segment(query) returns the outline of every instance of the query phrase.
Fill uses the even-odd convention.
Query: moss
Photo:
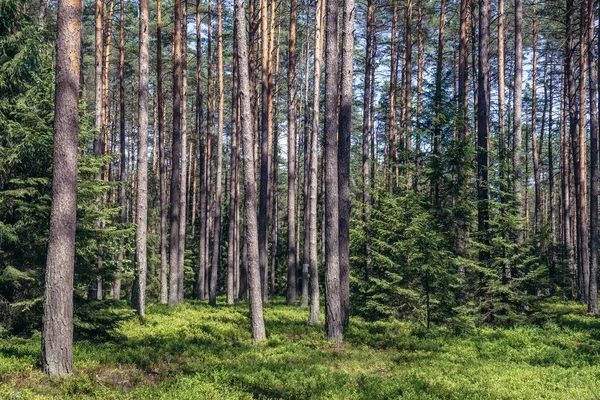
[[[325,340],[322,327],[311,327],[306,324],[308,309],[285,306],[283,299],[275,299],[264,308],[269,338],[264,344],[252,345],[249,328],[247,304],[214,308],[200,302],[189,302],[171,309],[158,305],[149,307],[145,320],[133,319],[124,322],[119,329],[119,339],[100,343],[77,341],[74,350],[75,375],[59,380],[47,380],[38,369],[40,334],[29,339],[15,338],[0,339],[0,399],[238,399],[269,398],[306,399],[550,399],[597,398],[600,393],[600,328],[598,320],[585,315],[581,308],[571,304],[547,306],[548,321],[541,325],[527,325],[511,328],[480,327],[460,336],[440,327],[425,331],[414,323],[394,321],[367,322],[354,317],[347,331],[345,345],[340,350]]]

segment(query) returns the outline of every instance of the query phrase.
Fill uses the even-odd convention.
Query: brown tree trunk
[[[313,111],[312,131],[310,141],[310,145],[309,166],[310,170],[309,188],[309,237],[310,289],[310,302],[309,325],[316,325],[320,324],[320,307],[318,275],[317,234],[317,190],[318,184],[317,169],[318,159],[317,146],[319,122],[320,86],[322,64],[323,46],[323,40],[325,4],[325,0],[317,0],[316,13],[314,76]]]
[[[72,373],[73,309],[73,289],[77,196],[78,115],[81,51],[82,1],[59,0],[57,5],[56,76],[52,187],[52,197],[49,238],[46,268],[44,301],[42,325],[42,343],[41,362],[44,373],[49,376],[58,376]]]
[[[260,186],[258,228],[259,246],[259,260],[261,276],[263,301],[266,302],[268,298],[268,272],[267,268],[268,260],[268,211],[270,182],[269,181],[269,149],[270,137],[269,133],[270,121],[269,104],[271,85],[269,79],[269,67],[270,61],[268,27],[268,0],[260,0],[261,29],[262,68],[261,97],[261,115],[260,144],[261,148],[260,163]]]
[[[231,157],[230,180],[229,226],[228,229],[227,278],[227,304],[234,304],[234,299],[237,294],[236,264],[238,255],[237,252],[237,244],[236,231],[238,227],[237,213],[238,191],[237,185],[238,163],[238,76],[239,62],[237,56],[237,45],[234,39],[233,46],[232,93],[231,108],[232,106],[231,125]],[[236,38],[238,28],[234,19],[233,34]]]
[[[490,41],[489,32],[489,16],[490,4],[489,0],[479,0],[479,37],[478,41],[479,49],[478,90],[477,125],[478,140],[477,141],[477,188],[478,210],[478,228],[481,240],[484,244],[488,243],[487,233],[489,224],[488,220],[489,216],[489,207],[488,202],[489,198],[488,179],[488,151],[489,129],[490,90],[489,73],[490,73],[489,54],[489,45]],[[480,259],[487,259],[487,251],[480,251]]]
[[[135,280],[136,285],[133,291],[132,302],[137,314],[142,317],[145,315],[147,260],[147,198],[148,184],[147,180],[148,158],[148,68],[149,61],[148,48],[148,23],[149,5],[148,0],[140,0],[139,37],[139,78],[138,129],[139,135],[137,169],[137,201],[136,224],[136,258],[137,264]]]
[[[125,41],[124,34],[124,27],[125,17],[124,0],[120,0],[120,22],[119,33],[120,37],[119,44],[119,142],[120,148],[119,177],[120,185],[119,189],[120,213],[120,222],[123,228],[127,220],[127,215],[126,210],[127,206],[126,183],[126,161],[125,138],[125,94],[124,71],[124,45]],[[122,264],[124,257],[124,237],[122,236],[119,242],[119,250],[117,266],[117,275],[113,287],[113,298],[119,300],[121,289],[121,281],[120,274],[122,270]]]
[[[203,128],[204,118],[203,110],[204,106],[202,79],[202,58],[201,35],[201,0],[197,0],[196,9],[196,45],[197,61],[196,70],[197,92],[196,105],[197,119],[196,128],[199,141],[199,171],[200,193],[199,228],[199,246],[198,265],[197,294],[200,300],[204,300],[206,297],[205,287],[206,275],[206,266],[205,262],[207,249],[206,243],[207,223],[207,215],[206,211],[207,199],[207,192],[206,147],[207,142],[205,138],[205,132]]]
[[[342,57],[340,91],[339,136],[338,168],[339,202],[339,269],[341,318],[343,326],[347,326],[349,322],[350,290],[350,262],[349,258],[350,230],[350,162],[352,119],[352,90],[354,43],[354,27],[355,5],[354,0],[343,0],[343,24]]]
[[[436,65],[435,86],[434,105],[435,113],[433,139],[433,153],[434,163],[436,171],[433,172],[433,203],[435,208],[440,208],[440,181],[442,177],[441,164],[441,150],[442,98],[443,64],[445,33],[445,24],[446,0],[441,0],[438,39],[437,56]]]
[[[181,0],[175,0],[173,14],[174,12],[173,54],[174,58],[173,65],[173,124],[171,158],[170,213],[171,228],[170,235],[170,256],[169,297],[168,302],[171,307],[179,302],[178,290],[179,278],[179,235],[180,213],[180,203],[181,151],[182,147],[181,128],[181,113],[182,59],[181,42],[182,44],[181,31]]]
[[[537,22],[534,7],[533,11],[533,18],[532,22],[533,26],[532,45],[533,54],[532,57],[532,92],[531,129],[532,151],[534,179],[535,207],[534,210],[534,232],[539,233],[541,226],[541,182],[540,159],[538,152],[537,133],[537,49]],[[533,6],[535,7],[535,2]]]
[[[518,217],[524,218],[524,211],[525,205],[522,188],[522,127],[522,75],[523,71],[522,67],[523,55],[523,30],[522,26],[523,12],[522,0],[515,0],[515,53],[514,76],[514,95],[513,118],[513,148],[514,190],[516,202],[518,208],[517,213]],[[518,236],[518,242],[522,242],[523,234],[521,227]]]
[[[263,316],[260,273],[258,261],[257,215],[256,180],[254,164],[252,121],[250,98],[247,40],[246,33],[246,21],[243,0],[235,0],[235,19],[237,27],[236,37],[239,60],[239,84],[242,146],[243,150],[243,166],[245,193],[244,203],[245,211],[244,223],[245,231],[244,237],[247,254],[248,270],[248,279],[250,290],[250,318],[253,341],[256,343],[266,338]]]
[[[587,4],[588,8],[587,39],[587,64],[589,76],[589,94],[590,138],[591,149],[590,156],[590,237],[590,278],[588,311],[594,315],[598,314],[598,286],[597,282],[598,260],[598,188],[599,182],[598,159],[598,102],[597,98],[598,92],[598,72],[596,64],[597,61],[594,46],[594,2],[588,0]]]
[[[187,224],[187,171],[188,167],[187,162],[187,68],[187,0],[183,0],[181,20],[182,25],[181,40],[181,69],[182,73],[181,78],[182,85],[181,92],[181,147],[180,186],[180,214],[178,254],[178,270],[177,299],[180,304],[184,301],[184,263],[186,242]]]
[[[288,96],[287,98],[288,106],[288,198],[287,202],[288,208],[288,245],[287,264],[288,268],[287,281],[287,302],[291,305],[295,305],[297,296],[296,279],[297,261],[296,234],[296,195],[295,191],[296,181],[296,121],[297,117],[296,112],[297,103],[296,90],[296,30],[297,8],[296,0],[290,0],[290,20],[288,52]]]
[[[371,131],[370,133],[370,119],[371,105],[374,100],[371,95],[372,87],[375,85],[371,78],[375,56],[374,47],[375,36],[374,31],[375,18],[374,13],[374,0],[368,0],[367,7],[366,49],[365,62],[364,90],[363,95],[363,116],[362,139],[362,164],[361,168],[362,182],[362,216],[365,229],[365,251],[366,259],[365,261],[366,275],[367,280],[371,269],[370,228],[371,179],[370,165],[372,161],[369,156]]]
[[[310,39],[310,32],[306,38],[305,86],[304,97],[304,124],[303,147],[304,169],[303,192],[303,235],[302,282],[301,307],[307,307],[309,304],[309,277],[310,255],[310,210],[309,212],[310,205],[309,201],[310,197],[310,170],[311,138],[309,134],[309,83]],[[310,3],[306,2],[306,24],[310,24]]]
[[[326,29],[326,87],[325,110],[324,154],[324,183],[325,189],[324,196],[325,218],[325,254],[326,274],[325,278],[326,296],[326,330],[327,338],[339,345],[343,342],[343,320],[341,306],[340,277],[339,218],[338,154],[338,119],[337,113],[339,97],[338,54],[338,20],[339,6],[337,0],[327,0]]]
[[[216,306],[218,270],[220,262],[221,236],[221,218],[222,186],[222,161],[223,146],[222,142],[224,115],[224,99],[223,76],[223,49],[222,26],[222,1],[218,0],[217,5],[217,14],[218,24],[217,33],[218,37],[217,44],[219,97],[217,149],[216,159],[215,196],[214,231],[213,252],[210,285],[209,302],[211,306]]]
[[[389,118],[389,130],[387,144],[389,148],[388,154],[389,156],[387,162],[384,159],[384,187],[391,187],[388,179],[387,168],[389,168],[389,172],[392,176],[393,186],[397,185],[397,169],[398,159],[397,148],[398,150],[397,135],[396,104],[397,78],[398,66],[396,42],[398,18],[398,4],[395,0],[393,3],[393,13],[392,18],[390,51],[391,55],[390,70],[389,103],[390,101]]]
[[[164,98],[162,82],[162,17],[161,6],[162,0],[157,0],[157,73],[158,117],[159,153],[159,175],[160,209],[160,255],[161,259],[160,282],[160,302],[165,305],[168,301],[168,283],[167,274],[168,270],[167,253],[167,210],[166,187],[165,130],[165,113]]]

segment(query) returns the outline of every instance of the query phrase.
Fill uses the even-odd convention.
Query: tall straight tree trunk
[[[338,173],[339,197],[339,243],[340,299],[341,315],[343,326],[347,326],[349,322],[350,290],[350,262],[349,258],[350,230],[350,159],[352,124],[352,88],[354,44],[354,28],[355,6],[354,0],[343,0],[343,18],[342,60],[341,71],[340,94],[339,132]]]
[[[407,179],[407,187],[412,187],[411,178],[409,171],[409,156],[412,146],[412,26],[413,0],[406,0],[405,25],[405,36],[404,57],[403,80],[404,82],[402,91],[403,95],[403,113],[404,115],[402,127],[404,131],[405,142],[400,144],[406,153],[402,156],[402,161],[405,165],[405,175]]]
[[[127,215],[126,210],[127,206],[126,183],[126,162],[125,139],[125,94],[124,71],[124,44],[125,42],[124,33],[125,11],[124,0],[120,0],[120,24],[119,33],[120,37],[119,44],[119,147],[120,151],[119,174],[120,188],[119,186],[120,221],[122,228],[127,221]],[[122,264],[124,257],[124,236],[121,236],[119,243],[118,265],[117,275],[113,287],[113,298],[119,300],[121,289],[121,281],[120,274],[122,270]]]
[[[306,38],[305,86],[304,99],[305,104],[304,111],[304,134],[303,138],[304,158],[303,206],[303,254],[302,277],[302,284],[301,307],[305,307],[309,305],[309,277],[310,255],[310,179],[311,175],[310,168],[310,160],[312,149],[311,144],[311,136],[309,136],[309,75],[310,47],[310,32]],[[306,2],[306,21],[307,27],[310,23],[310,3]],[[315,14],[318,7],[318,3],[315,9]]]
[[[387,188],[389,185],[387,174],[385,171],[388,167],[395,187],[397,184],[397,170],[398,156],[397,151],[398,147],[397,138],[396,100],[398,66],[396,37],[397,33],[398,15],[398,2],[394,1],[392,18],[390,51],[391,55],[390,68],[390,75],[389,98],[390,105],[389,114],[389,136],[387,142],[389,158],[386,163],[384,159],[384,184]]]
[[[522,0],[515,0],[515,51],[514,74],[513,136],[513,145],[514,191],[518,209],[517,214],[520,218],[524,218],[524,209],[525,205],[522,190],[522,92],[522,79],[523,69],[522,65],[523,57],[523,30],[522,26],[523,14],[523,9]],[[521,228],[518,235],[518,242],[522,241],[523,235]]]
[[[499,162],[501,179],[505,179],[506,162],[505,157],[506,153],[505,138],[506,133],[505,110],[505,29],[504,25],[505,21],[505,5],[504,0],[498,0],[498,98],[499,146]],[[503,192],[507,188],[503,185]]]
[[[137,201],[136,224],[136,258],[137,264],[135,280],[136,284],[132,301],[137,314],[143,318],[145,314],[147,259],[147,201],[148,183],[147,179],[148,159],[148,67],[149,60],[148,49],[148,35],[149,4],[148,0],[140,0],[139,37],[139,74],[138,131],[139,135],[137,169]]]
[[[103,119],[103,70],[104,66],[103,59],[103,32],[104,8],[105,10],[104,0],[96,0],[95,5],[95,112],[94,127],[96,134],[93,145],[94,155],[98,157],[103,155],[104,150]],[[99,294],[98,288],[101,282],[99,277],[91,281],[88,298],[98,298]],[[96,180],[102,180],[102,170],[101,168],[95,176]],[[97,262],[98,268],[101,268],[102,262],[102,258],[99,254]],[[98,208],[102,200],[100,197],[98,200]],[[99,229],[102,222],[98,221],[97,225]]]
[[[325,278],[326,296],[326,330],[327,338],[339,345],[343,342],[343,320],[341,307],[340,278],[339,215],[338,155],[338,117],[337,113],[339,97],[338,54],[338,20],[339,6],[337,0],[327,0],[326,29],[326,87],[325,110],[324,154],[325,214],[325,225],[324,229],[326,233],[325,244],[326,274]]]
[[[246,25],[246,20],[243,0],[235,0],[236,39],[239,63],[239,84],[242,146],[243,154],[243,166],[245,193],[244,203],[245,213],[244,223],[245,231],[244,237],[246,245],[248,268],[248,281],[250,289],[250,318],[253,341],[256,343],[266,338],[264,325],[260,273],[258,261],[258,231],[256,209],[257,209],[256,180],[254,164],[252,121],[250,98]]]
[[[310,272],[310,300],[309,325],[316,325],[320,324],[320,307],[318,275],[317,232],[317,191],[318,183],[317,170],[318,158],[317,147],[319,123],[320,85],[322,65],[323,45],[323,31],[325,7],[325,0],[317,0],[316,17],[314,71],[313,114],[312,129],[310,141],[310,146],[309,165],[310,170],[309,189],[309,248]]]
[[[433,201],[434,207],[438,208],[441,206],[440,201],[440,194],[441,166],[441,138],[442,116],[442,98],[443,64],[445,33],[445,26],[446,0],[442,0],[440,7],[440,15],[438,37],[437,57],[436,64],[434,105],[435,113],[433,140],[433,151],[434,163],[436,171],[433,172],[434,176],[433,181]]]
[[[221,235],[221,217],[222,185],[222,162],[223,145],[222,141],[224,117],[224,97],[223,74],[223,46],[222,23],[222,1],[218,0],[217,5],[217,13],[218,25],[217,32],[218,38],[217,43],[219,100],[218,113],[218,130],[217,139],[216,170],[215,184],[216,188],[215,193],[214,234],[212,263],[210,285],[209,302],[211,306],[216,306],[218,270],[220,261]]]
[[[577,247],[579,270],[579,284],[582,304],[588,303],[590,279],[589,274],[588,221],[586,187],[587,184],[586,173],[586,69],[587,15],[587,0],[582,0],[581,5],[580,22],[580,52],[579,101],[579,116],[575,115],[573,119],[579,118],[579,122],[571,123],[579,130],[572,130],[573,154],[575,178],[575,191],[577,222]],[[575,95],[572,102],[576,102]],[[572,69],[570,73],[574,73]]]
[[[261,127],[260,131],[261,135],[260,140],[261,151],[260,160],[260,186],[259,209],[259,228],[258,232],[259,240],[259,258],[262,287],[263,301],[266,302],[268,298],[268,272],[267,268],[268,260],[268,213],[269,187],[269,145],[270,141],[269,132],[270,121],[269,104],[270,92],[271,86],[269,80],[269,64],[270,56],[269,52],[268,19],[268,0],[260,0],[262,55],[261,110]]]
[[[270,114],[272,118],[271,126],[272,134],[272,163],[271,208],[272,221],[271,228],[271,274],[270,278],[271,288],[271,293],[275,295],[276,270],[278,254],[278,226],[279,222],[278,209],[278,137],[279,97],[279,67],[281,28],[279,19],[277,25],[277,47],[275,58],[271,60],[270,67],[274,71],[274,78],[270,78],[270,82],[275,81],[273,95],[271,99],[271,110]],[[274,39],[273,33],[275,29],[274,15],[273,11],[271,19],[272,34],[271,39],[272,46],[270,52],[273,53]],[[272,3],[272,10],[277,8]]]
[[[556,228],[555,207],[555,188],[554,165],[553,120],[554,110],[553,106],[554,92],[554,71],[551,63],[549,73],[550,74],[549,87],[544,89],[549,89],[549,104],[547,152],[548,156],[548,170],[549,192],[549,218],[553,244],[558,233]],[[546,62],[550,64],[552,60]]]
[[[200,192],[199,229],[199,246],[198,265],[197,294],[200,300],[204,300],[206,295],[204,288],[206,279],[205,268],[205,261],[207,249],[206,244],[206,227],[207,215],[206,211],[207,195],[206,191],[207,187],[206,168],[206,146],[205,133],[203,128],[204,118],[203,110],[204,106],[202,79],[202,54],[201,31],[201,0],[197,0],[196,7],[196,58],[197,62],[196,69],[197,94],[196,101],[197,122],[196,125],[197,134],[199,139],[199,170]]]
[[[370,111],[373,100],[371,93],[374,83],[371,79],[372,70],[374,69],[374,26],[374,0],[368,0],[367,11],[366,45],[364,86],[363,99],[363,116],[362,139],[362,163],[361,167],[362,185],[362,215],[366,236],[365,240],[366,270],[366,278],[368,279],[369,272],[371,268],[370,227],[371,179],[370,165],[371,161],[369,156],[371,131],[370,133]]]
[[[77,166],[78,144],[78,113],[81,53],[82,5],[81,0],[58,0],[57,9],[56,72],[52,188],[52,198],[48,249],[45,278],[45,287],[42,326],[42,341],[41,362],[44,373],[49,376],[58,376],[73,373],[72,356],[73,328],[73,288],[75,253],[76,210],[77,206]]]
[[[237,185],[238,162],[238,76],[239,62],[237,56],[237,43],[234,39],[233,46],[232,90],[231,105],[232,109],[231,120],[231,157],[230,180],[229,227],[228,228],[227,279],[227,304],[234,304],[234,299],[237,294],[236,264],[238,256],[237,251],[237,244],[236,231],[239,225],[237,217],[238,188]],[[236,38],[238,28],[234,19],[233,34]]]
[[[296,278],[297,265],[296,230],[296,195],[295,191],[296,181],[296,121],[297,117],[296,110],[297,106],[296,87],[296,33],[297,5],[296,0],[290,0],[290,17],[288,54],[288,96],[287,98],[288,106],[288,198],[287,202],[288,208],[288,244],[287,265],[288,269],[287,280],[287,301],[289,305],[295,305],[297,297]]]
[[[421,144],[422,124],[421,120],[423,107],[423,90],[424,58],[423,29],[423,11],[422,0],[418,0],[417,17],[418,18],[417,27],[417,84],[416,127],[414,157],[415,170],[414,185],[413,185],[416,191],[420,188],[421,161]]]
[[[164,98],[162,82],[162,4],[162,0],[157,0],[157,81],[158,111],[159,157],[159,174],[160,208],[160,255],[161,259],[160,280],[160,302],[167,305],[168,299],[168,281],[167,276],[168,270],[167,251],[167,213],[166,184],[165,131],[165,113]]]
[[[184,266],[187,226],[187,171],[188,167],[187,162],[187,0],[183,0],[181,20],[182,25],[181,40],[181,69],[182,73],[181,78],[182,85],[181,92],[181,154],[180,158],[181,162],[180,171],[180,217],[178,245],[178,268],[177,301],[181,304],[184,300]]]
[[[212,175],[212,166],[213,162],[212,155],[213,148],[212,139],[212,132],[213,128],[212,123],[213,112],[212,79],[212,56],[212,14],[211,9],[212,1],[207,0],[207,16],[208,20],[207,33],[207,81],[206,85],[207,95],[206,104],[207,112],[206,116],[205,177],[205,190],[206,194],[205,211],[206,215],[205,220],[205,247],[203,264],[204,272],[204,299],[209,298],[210,268],[210,241],[212,237],[211,233],[214,222],[212,218],[213,200]]]
[[[170,235],[170,255],[169,296],[168,304],[172,306],[179,302],[178,292],[179,276],[179,270],[178,266],[179,258],[179,235],[180,213],[180,188],[181,166],[181,151],[182,147],[181,130],[181,93],[182,65],[181,44],[182,40],[181,35],[181,0],[175,0],[173,14],[174,12],[173,54],[174,58],[173,63],[173,124],[171,158],[170,215],[171,228]]]
[[[479,0],[479,37],[478,41],[479,49],[478,90],[477,125],[478,140],[477,141],[477,188],[478,210],[478,228],[481,240],[484,244],[488,243],[487,233],[489,224],[488,220],[489,216],[489,207],[488,202],[489,198],[488,179],[488,150],[489,130],[490,88],[489,75],[490,71],[489,56],[489,45],[490,41],[489,32],[489,20],[490,0]],[[487,253],[485,250],[480,253],[480,259],[487,259]]]
[[[469,12],[469,0],[461,0],[460,6],[459,45],[459,55],[458,88],[459,116],[459,139],[464,140],[467,138],[469,130],[468,91],[468,56],[469,52],[468,48]],[[499,92],[502,99],[504,92],[503,88],[504,80],[504,55],[504,45],[503,23],[504,19],[503,14],[503,8],[504,0],[499,0],[499,18],[500,24],[499,33],[499,49],[498,53],[499,61]],[[504,118],[503,108],[500,108],[500,120],[502,125]],[[498,102],[503,105],[503,101]]]
[[[588,0],[587,49],[587,64],[589,76],[589,94],[590,138],[591,149],[590,156],[590,248],[590,279],[588,311],[594,315],[598,314],[598,286],[597,282],[598,262],[598,188],[599,182],[598,159],[598,76],[597,63],[594,45],[594,2]]]
[[[534,175],[535,206],[534,211],[534,232],[539,234],[541,222],[541,182],[540,159],[538,152],[537,135],[537,65],[537,22],[534,8],[532,22],[533,27],[532,44],[532,91],[531,130],[532,152]],[[533,6],[535,7],[535,2]]]

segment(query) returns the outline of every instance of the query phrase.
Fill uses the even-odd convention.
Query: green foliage
[[[428,323],[432,318],[439,321],[451,314],[453,302],[453,293],[459,281],[456,270],[458,260],[451,250],[449,237],[436,220],[432,210],[428,208],[425,200],[413,191],[407,191],[401,194],[393,194],[381,190],[377,196],[378,200],[371,212],[370,230],[371,234],[372,267],[370,271],[363,270],[354,276],[353,283],[354,305],[356,312],[371,319],[390,317],[416,319]],[[361,234],[362,228],[360,223],[354,221],[352,246],[353,254],[359,253],[364,246],[365,235]],[[359,257],[354,256],[353,261],[359,261]],[[366,279],[360,279],[363,275]]]
[[[593,318],[586,316],[584,307],[573,303],[543,303],[542,308],[548,319],[542,325],[511,328],[481,327],[461,336],[439,326],[423,332],[419,323],[392,321],[371,322],[353,316],[345,335],[345,345],[339,350],[326,341],[321,328],[307,326],[307,309],[284,306],[284,299],[276,298],[266,306],[265,316],[269,337],[263,345],[252,345],[248,327],[247,303],[216,309],[195,301],[172,308],[160,305],[148,307],[146,319],[128,319],[116,330],[123,337],[102,343],[83,341],[76,342],[74,352],[75,375],[56,381],[47,379],[38,369],[40,335],[36,334],[28,339],[14,338],[0,339],[0,398],[47,399],[155,399],[241,399],[264,398],[308,399],[539,399],[594,398],[600,390],[597,377],[600,372],[599,323]]]

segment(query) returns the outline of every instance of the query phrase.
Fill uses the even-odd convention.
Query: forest
[[[0,399],[555,399],[600,398],[600,314],[598,304],[599,221],[600,3],[589,0],[0,0]]]

